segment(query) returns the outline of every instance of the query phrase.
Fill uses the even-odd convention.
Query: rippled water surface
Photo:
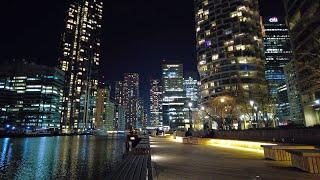
[[[117,162],[121,160],[124,149],[124,139],[107,139],[106,137],[88,136],[63,136],[59,137],[48,137],[26,138],[0,138],[0,179],[104,179],[112,166]]]

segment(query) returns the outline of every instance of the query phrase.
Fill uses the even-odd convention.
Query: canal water
[[[95,136],[59,136],[55,137],[46,137],[24,138],[0,138],[0,179],[51,179],[105,179],[110,170],[115,164],[121,160],[125,148],[124,145],[125,139],[117,138],[110,138]]]

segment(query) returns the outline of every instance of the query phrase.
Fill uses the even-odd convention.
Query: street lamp
[[[188,103],[189,111],[189,113],[190,125],[192,129],[192,118],[191,109],[193,105],[193,103],[191,102]]]
[[[253,100],[251,100],[249,101],[251,108],[252,106],[251,110],[252,108],[252,115],[250,119],[251,119],[250,126],[251,124],[251,128],[252,126],[253,128],[252,123],[254,120],[254,104],[255,104]]]

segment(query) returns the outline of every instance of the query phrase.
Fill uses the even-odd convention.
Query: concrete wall
[[[273,142],[290,143],[303,144],[316,145],[320,146],[320,128],[302,128],[300,129],[277,129],[259,130],[229,131],[219,131],[215,132],[215,138],[222,139],[247,140],[250,141],[262,141]]]

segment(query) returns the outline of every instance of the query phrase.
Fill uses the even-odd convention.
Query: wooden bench
[[[320,174],[320,150],[318,149],[310,149],[306,150],[287,150],[288,153],[290,153],[291,157],[292,166],[300,169],[307,172],[316,174]]]
[[[308,146],[290,145],[261,145],[261,148],[262,146],[264,150],[264,154],[265,158],[274,160],[279,161],[290,161],[291,159],[291,155],[285,150],[303,149],[315,149],[315,147],[313,146]]]
[[[183,137],[183,144],[190,144],[190,137]]]
[[[137,154],[150,154],[150,144],[140,144],[140,143],[134,148],[133,149],[132,153]]]
[[[130,154],[120,163],[114,168],[106,179],[115,180],[152,180],[151,155],[134,155]]]

